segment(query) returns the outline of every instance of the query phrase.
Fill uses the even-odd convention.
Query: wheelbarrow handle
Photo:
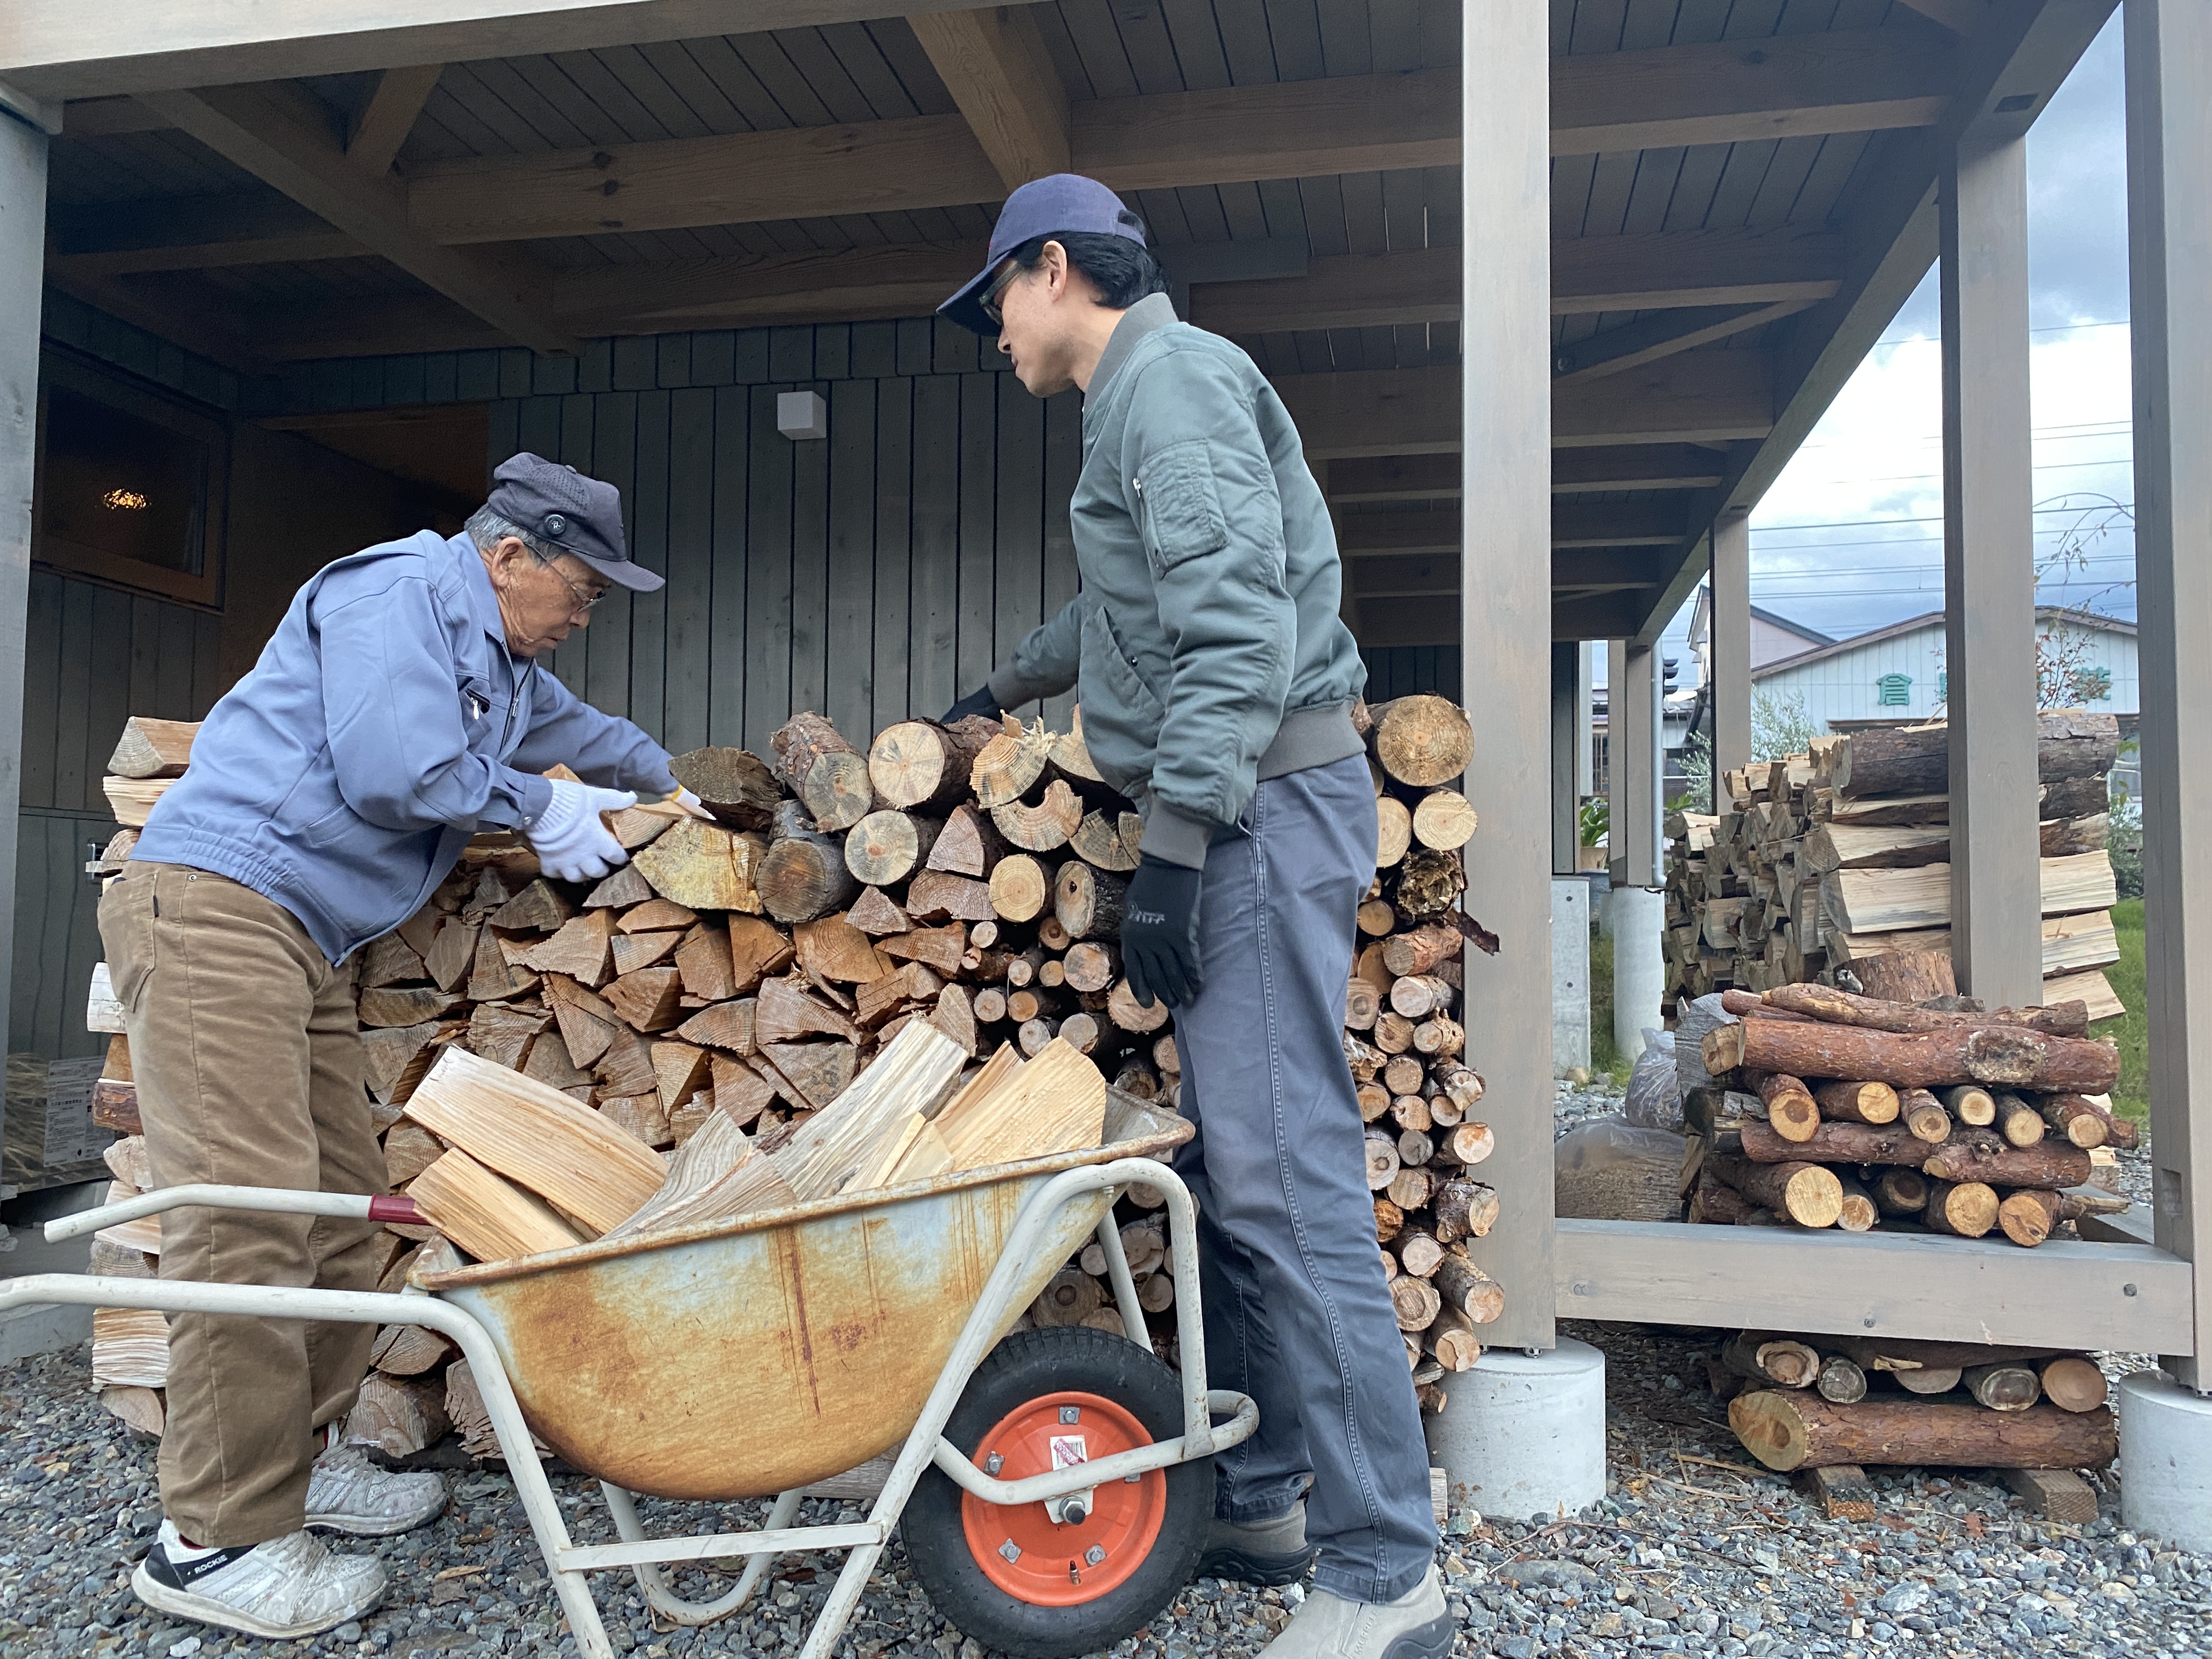
[[[405,1224],[428,1224],[410,1198],[401,1195],[369,1195],[194,1183],[167,1188],[47,1222],[43,1231],[48,1242],[58,1243],[174,1208],[195,1206],[226,1210],[313,1215]]]

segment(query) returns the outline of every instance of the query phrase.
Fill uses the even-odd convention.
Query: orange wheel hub
[[[1079,1524],[1056,1522],[1044,1502],[1004,1507],[963,1492],[962,1517],[966,1540],[975,1561],[993,1584],[1020,1601],[1041,1607],[1074,1607],[1099,1598],[1123,1583],[1145,1560],[1161,1528],[1167,1504],[1165,1473],[1155,1469],[1133,1480],[1113,1480],[1090,1491],[1088,1516]],[[1133,1415],[1112,1401],[1089,1393],[1063,1392],[1037,1397],[1008,1414],[986,1435],[972,1454],[977,1465],[1003,1481],[1012,1481],[1152,1444],[1153,1437]]]

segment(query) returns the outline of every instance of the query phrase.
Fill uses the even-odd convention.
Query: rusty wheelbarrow
[[[48,1303],[424,1326],[451,1337],[469,1361],[568,1621],[585,1659],[613,1659],[586,1575],[628,1567],[653,1609],[677,1624],[705,1625],[746,1607],[779,1554],[849,1549],[800,1659],[827,1659],[901,1516],[908,1559],[941,1613],[985,1645],[1042,1659],[1097,1651],[1145,1623],[1181,1589],[1195,1563],[1213,1505],[1210,1457],[1251,1435],[1258,1412],[1249,1396],[1206,1389],[1193,1208],[1188,1190],[1159,1158],[1192,1133],[1183,1120],[1120,1095],[1109,1100],[1108,1145],[708,1224],[418,1278],[400,1295],[52,1274],[0,1282],[0,1308]],[[1182,1376],[1154,1358],[1111,1207],[1123,1189],[1141,1182],[1165,1196]],[[47,1223],[54,1241],[185,1206],[413,1220],[407,1200],[187,1185]],[[1006,1334],[1060,1266],[1094,1233],[1106,1256],[1122,1332],[1061,1327]],[[635,1493],[696,1501],[775,1497],[763,1528],[656,1539],[645,1535]],[[621,1542],[574,1543],[533,1446],[532,1431],[574,1466],[599,1478]],[[793,1527],[805,1486],[896,1452],[866,1521]],[[735,1587],[710,1602],[674,1595],[662,1565],[749,1557]]]

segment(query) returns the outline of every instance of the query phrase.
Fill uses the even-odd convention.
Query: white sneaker
[[[404,1533],[436,1516],[447,1504],[447,1492],[441,1477],[434,1473],[398,1474],[376,1468],[358,1447],[336,1445],[320,1454],[313,1463],[307,1503],[306,1524],[359,1536],[385,1536]]]
[[[132,1587],[141,1600],[161,1613],[271,1639],[292,1639],[325,1632],[367,1613],[380,1602],[386,1585],[383,1566],[374,1556],[334,1556],[324,1543],[302,1529],[252,1547],[191,1548],[185,1546],[173,1522],[165,1520],[156,1541],[133,1572]]]
[[[1437,1571],[1432,1565],[1419,1584],[1400,1600],[1387,1603],[1353,1602],[1320,1588],[1310,1589],[1287,1626],[1263,1650],[1260,1659],[1441,1659],[1450,1651],[1455,1627],[1447,1611]]]

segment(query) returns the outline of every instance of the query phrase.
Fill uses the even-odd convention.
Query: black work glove
[[[994,719],[1000,718],[1003,713],[988,682],[985,685],[954,703],[944,716],[940,723],[948,726],[971,715]]]
[[[1202,985],[1198,948],[1198,925],[1202,871],[1143,854],[1126,891],[1121,933],[1123,962],[1133,991],[1139,1003],[1149,1009],[1158,1000],[1177,1008],[1193,1000]]]

